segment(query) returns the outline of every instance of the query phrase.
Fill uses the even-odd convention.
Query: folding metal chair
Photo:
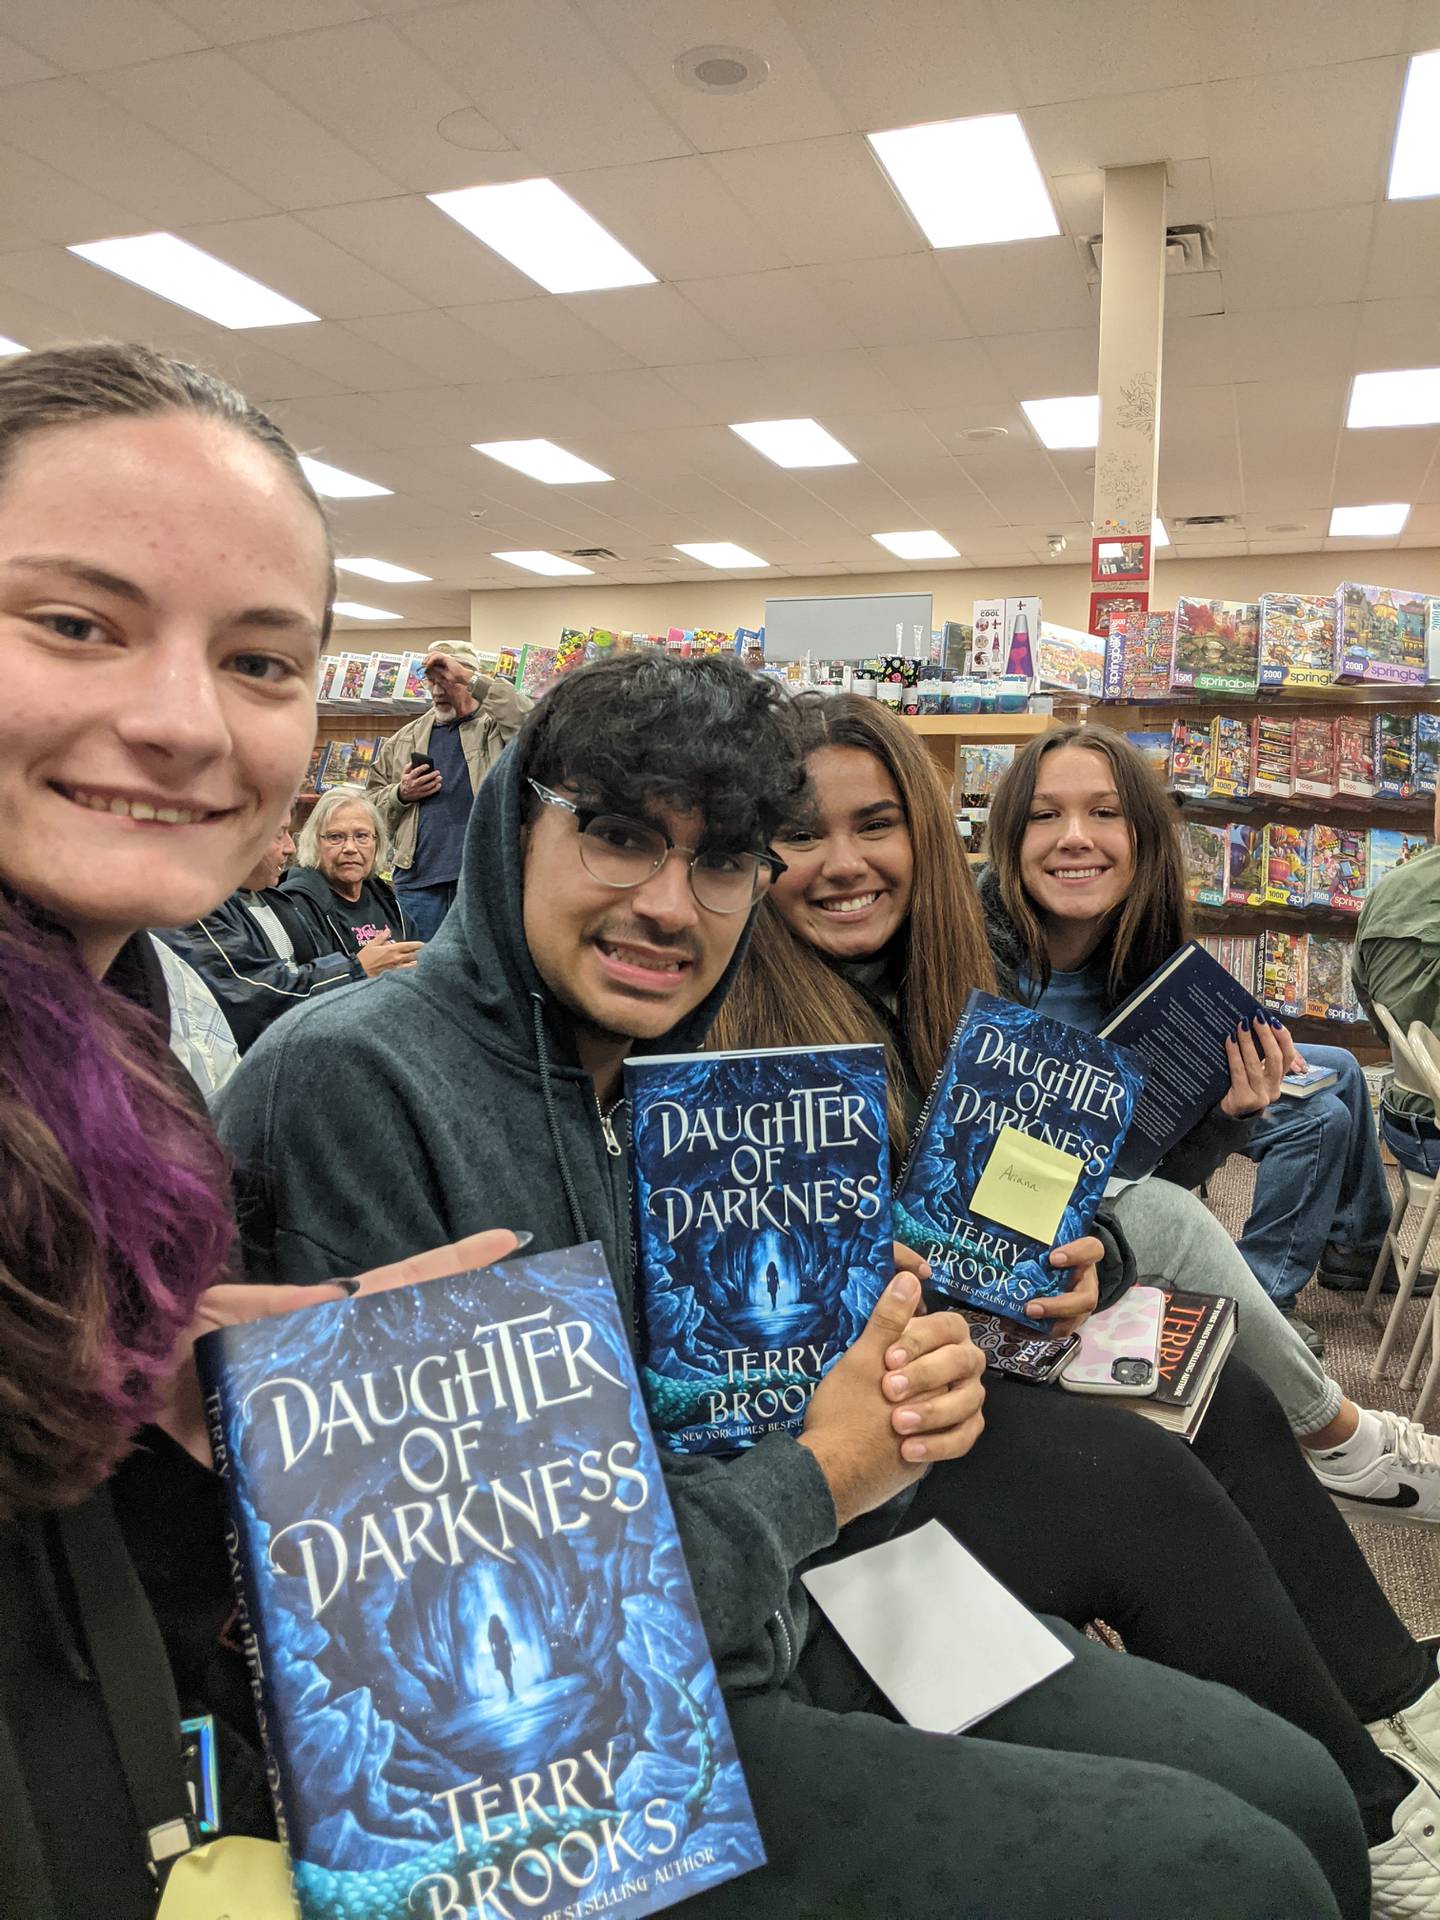
[[[1365,1297],[1365,1308],[1373,1313],[1388,1268],[1393,1262],[1398,1278],[1398,1287],[1369,1375],[1378,1378],[1387,1365],[1400,1334],[1405,1308],[1411,1299],[1440,1211],[1440,1181],[1401,1168],[1401,1188]],[[1376,1002],[1374,1012],[1389,1039],[1397,1086],[1432,1101],[1432,1110],[1440,1113],[1440,1094],[1433,1090],[1428,1071],[1429,1055],[1418,1056],[1386,1007]],[[1421,1217],[1415,1245],[1408,1257],[1401,1255],[1400,1230],[1412,1206],[1420,1208]],[[1418,1340],[1406,1372],[1405,1385],[1411,1385],[1419,1362],[1420,1344]],[[1426,1396],[1437,1382],[1435,1368],[1426,1384]],[[1433,1304],[1422,1330],[1422,1340],[1433,1317]]]
[[[1440,1287],[1428,1304],[1401,1381],[1402,1389],[1415,1387],[1425,1357],[1428,1335],[1429,1367],[1417,1401],[1414,1417],[1423,1425],[1428,1411],[1440,1390]],[[1412,1022],[1407,1038],[1425,1081],[1435,1113],[1440,1116],[1440,1038],[1421,1022]]]

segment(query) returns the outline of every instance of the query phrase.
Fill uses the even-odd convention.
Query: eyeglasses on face
[[[769,852],[681,848],[660,828],[628,817],[585,808],[531,779],[528,783],[543,803],[570,813],[576,820],[579,853],[586,871],[601,884],[619,889],[634,889],[659,872],[673,853],[686,863],[691,891],[700,905],[715,913],[745,912],[785,869],[785,863]]]
[[[376,844],[376,834],[368,828],[351,831],[330,830],[320,833],[318,837],[322,844],[333,849],[341,847],[352,841],[360,849],[372,847]]]

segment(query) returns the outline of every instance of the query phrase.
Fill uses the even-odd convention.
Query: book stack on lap
[[[1158,1383],[1154,1393],[1143,1397],[1115,1396],[1117,1404],[1122,1404],[1186,1440],[1192,1440],[1204,1418],[1224,1364],[1237,1338],[1237,1306],[1232,1298],[1168,1290],[1159,1348]]]

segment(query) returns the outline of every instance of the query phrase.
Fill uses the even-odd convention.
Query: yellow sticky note
[[[1033,1138],[1011,1125],[1002,1128],[970,1200],[971,1211],[1042,1242],[1052,1242],[1083,1167],[1081,1159]]]
[[[231,1835],[198,1848],[178,1859],[168,1877],[157,1920],[299,1920],[284,1850],[278,1843]]]

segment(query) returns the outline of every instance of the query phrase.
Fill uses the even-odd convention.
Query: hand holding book
[[[1242,1022],[1237,1026],[1236,1036],[1225,1039],[1225,1053],[1230,1075],[1230,1086],[1219,1103],[1220,1111],[1232,1119],[1263,1112],[1279,1098],[1281,1081],[1288,1070],[1285,1042],[1289,1041],[1289,1033],[1261,1016],[1248,1026]],[[1293,1041],[1287,1051],[1294,1056]]]
[[[1024,1309],[1025,1317],[1034,1320],[1044,1319],[1058,1338],[1075,1332],[1097,1308],[1100,1296],[1098,1266],[1105,1256],[1104,1244],[1095,1236],[1087,1236],[1052,1250],[1048,1263],[1056,1269],[1075,1269],[1073,1285],[1063,1292],[1032,1301]]]

